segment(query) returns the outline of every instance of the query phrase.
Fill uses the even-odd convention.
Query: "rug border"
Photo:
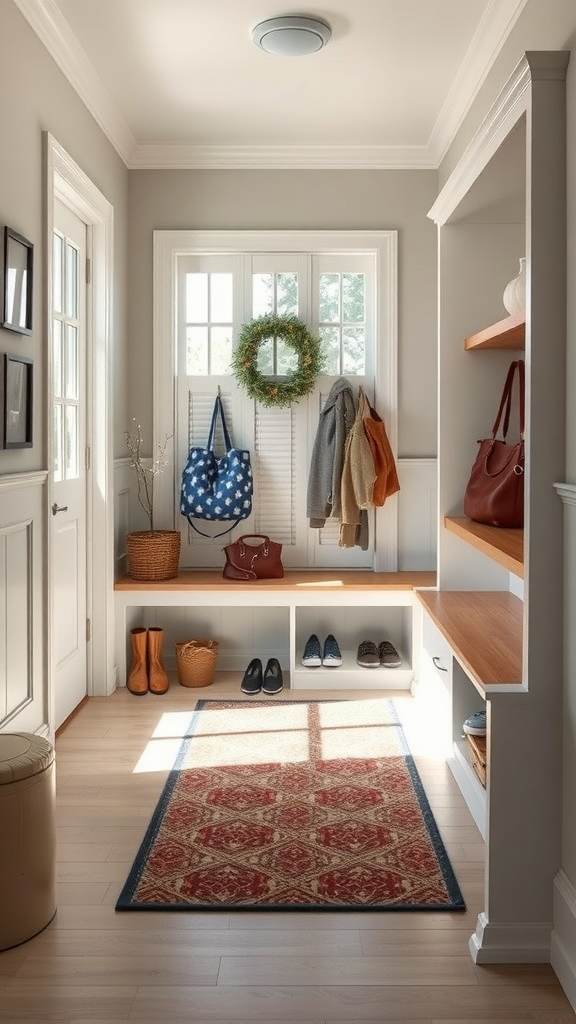
[[[199,699],[192,712],[189,727],[182,741],[128,875],[117,900],[114,911],[137,912],[224,912],[249,911],[256,912],[281,911],[361,913],[368,912],[437,912],[466,911],[466,904],[432,811],[403,727],[392,699],[385,698],[393,715],[393,724],[398,727],[406,763],[425,824],[430,836],[450,901],[440,906],[430,904],[398,903],[359,905],[295,904],[217,904],[161,903],[150,904],[132,903],[133,895],[139,882],[151,846],[159,830],[176,782],[187,745],[194,736],[201,712],[208,703],[238,702],[238,698],[229,697]],[[275,700],[273,705],[288,705],[298,703],[338,703],[338,699],[312,700],[308,699],[299,701]]]

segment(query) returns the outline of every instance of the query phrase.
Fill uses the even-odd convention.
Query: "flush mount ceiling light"
[[[266,52],[277,55],[300,56],[316,52],[322,49],[330,39],[331,33],[330,26],[322,20],[310,17],[290,16],[271,18],[259,23],[252,31],[252,38],[254,43]]]

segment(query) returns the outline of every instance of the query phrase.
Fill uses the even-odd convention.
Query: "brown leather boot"
[[[166,693],[169,688],[169,679],[165,670],[162,665],[162,656],[164,637],[164,630],[158,627],[150,627],[148,630],[148,657],[149,689],[151,693],[159,695]]]
[[[127,680],[127,687],[130,692],[136,695],[142,695],[148,693],[147,652],[147,630],[141,626],[130,631],[132,649],[132,662],[129,674]]]

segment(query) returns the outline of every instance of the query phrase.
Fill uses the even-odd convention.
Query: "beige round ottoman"
[[[22,943],[43,929],[53,917],[56,911],[55,855],[56,839],[55,814],[55,771],[53,747],[45,738],[26,733],[0,733],[0,950]]]

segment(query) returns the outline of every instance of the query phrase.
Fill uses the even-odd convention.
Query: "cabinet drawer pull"
[[[440,659],[438,656],[433,656],[432,659],[434,666],[440,671],[446,672],[449,670],[441,664]]]

